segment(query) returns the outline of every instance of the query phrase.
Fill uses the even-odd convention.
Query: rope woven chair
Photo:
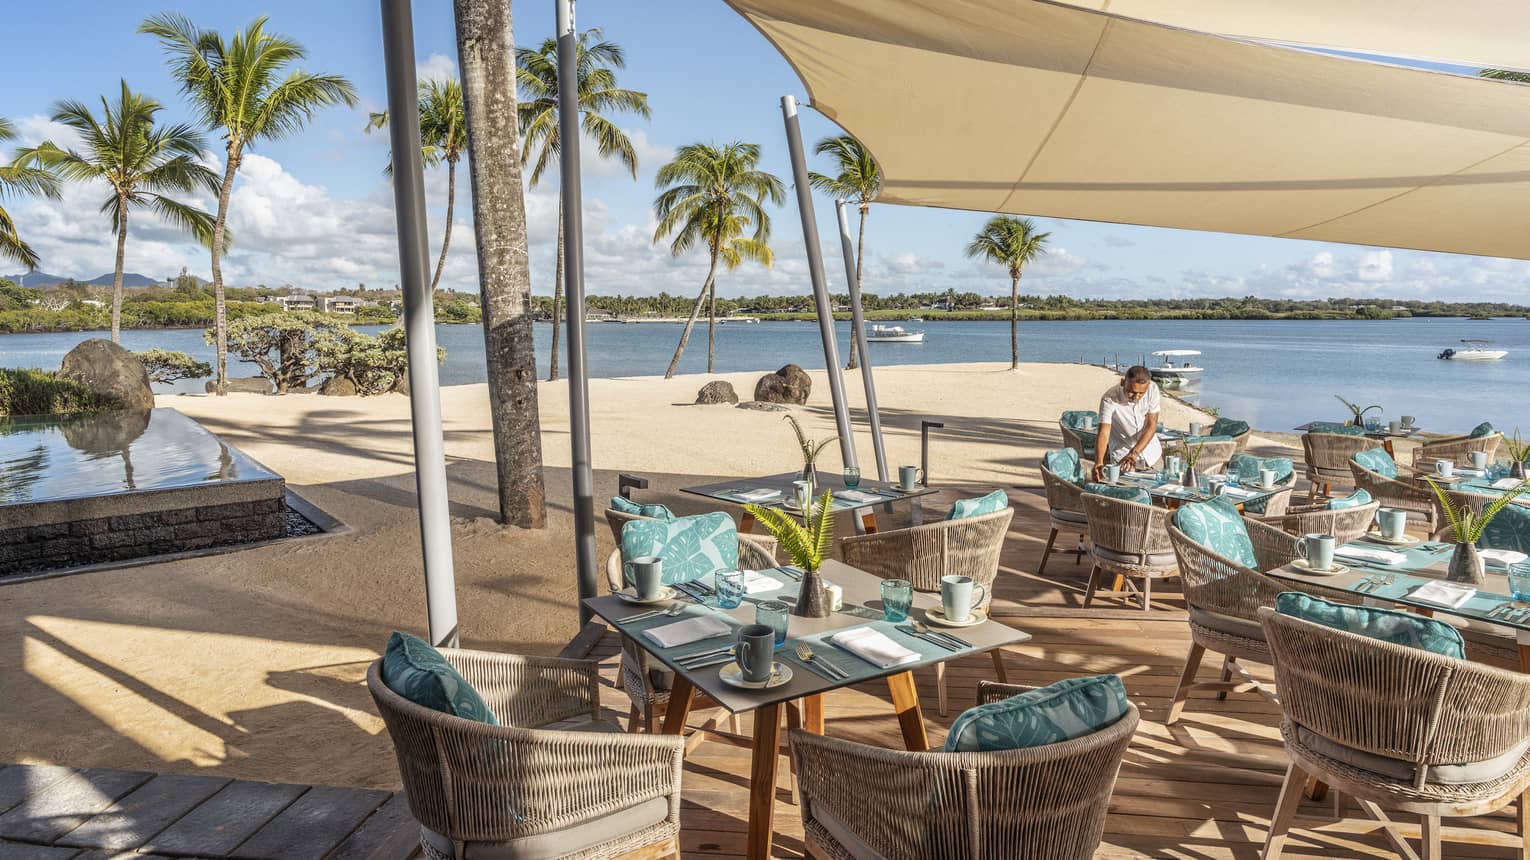
[[[1374,500],[1385,506],[1405,510],[1423,520],[1429,531],[1433,532],[1441,523],[1440,512],[1433,492],[1426,487],[1417,486],[1396,478],[1390,478],[1351,460],[1349,464],[1355,486],[1368,491]]]
[[[1100,841],[1111,796],[1122,759],[1141,717],[1131,704],[1126,715],[1112,725],[1083,737],[1039,747],[991,752],[910,752],[884,749],[793,729],[789,737],[798,776],[804,832],[808,856],[840,860],[875,857],[885,860],[975,860],[998,857],[1082,860],[1093,856]],[[980,681],[979,703],[1007,698],[1031,688]]]
[[[1038,571],[1038,575],[1044,573],[1045,567],[1060,531],[1078,531],[1080,544],[1088,522],[1082,500],[1083,491],[1080,486],[1054,472],[1043,463],[1040,469],[1049,507],[1050,531]]]
[[[392,691],[381,679],[381,659],[370,665],[366,683],[392,739],[411,814],[420,823],[422,854],[432,860],[454,860],[480,851],[552,858],[679,857],[678,835],[684,740],[678,736],[622,734],[616,726],[599,721],[598,665],[593,661],[512,655],[444,648],[439,651],[481,695],[501,725],[490,725],[417,705]],[[552,730],[543,727],[581,716],[591,717],[579,730]]]
[[[1171,725],[1179,719],[1190,691],[1197,689],[1217,690],[1219,700],[1225,700],[1228,692],[1255,691],[1275,702],[1274,693],[1247,673],[1237,661],[1245,659],[1268,664],[1269,649],[1257,620],[1257,609],[1273,604],[1278,593],[1295,589],[1221,555],[1189,538],[1171,522],[1168,526],[1168,537],[1178,561],[1182,587],[1188,610],[1192,643],[1164,724]],[[1243,517],[1260,569],[1273,569],[1298,558],[1297,538],[1259,520]],[[1224,655],[1221,677],[1216,683],[1194,681],[1203,656],[1207,650]],[[1234,673],[1243,680],[1233,681]]]
[[[1467,659],[1516,671],[1521,666],[1516,632],[1512,629],[1480,620],[1441,615],[1437,619],[1455,626],[1465,641]],[[1489,525],[1477,545],[1484,549],[1505,549],[1517,551],[1530,551],[1530,545],[1520,536],[1530,532],[1522,524],[1530,515],[1523,507],[1510,506],[1504,510]],[[1495,501],[1498,496],[1479,493],[1470,493],[1446,489],[1446,494],[1452,505],[1458,509],[1464,506],[1477,513]],[[1433,535],[1433,540],[1454,542],[1455,538],[1442,511],[1439,515],[1440,528]],[[1511,518],[1518,518],[1521,524],[1509,524]]]
[[[1327,504],[1305,505],[1287,508],[1283,514],[1277,515],[1266,514],[1262,516],[1249,515],[1268,525],[1274,526],[1291,535],[1300,536],[1307,534],[1329,534],[1334,536],[1336,545],[1341,545],[1358,539],[1368,533],[1381,502],[1373,501],[1367,504],[1347,508],[1329,509]]]
[[[845,537],[839,541],[841,560],[846,564],[884,579],[908,579],[915,591],[939,593],[942,576],[965,575],[988,591],[981,608],[985,613],[990,606],[1004,542],[1014,515],[1014,508],[1007,507],[994,513],[935,522],[909,528]],[[936,664],[939,713],[945,716],[949,710],[944,661]],[[999,680],[1008,680],[1000,648],[990,652]]]
[[[636,514],[625,513],[608,507],[604,512],[609,527],[618,546],[621,542],[621,530],[627,523],[636,520],[653,519]],[[747,540],[759,547],[774,559],[777,546],[777,539],[771,535],[758,535],[751,533],[746,534],[740,533],[740,542]]]
[[[1106,594],[1117,596],[1138,595],[1143,611],[1151,609],[1151,583],[1153,579],[1176,575],[1177,563],[1167,537],[1166,527],[1172,511],[1164,508],[1086,492],[1082,498],[1088,520],[1093,564],[1083,604],[1087,608],[1099,591],[1100,579],[1106,574],[1115,576],[1116,583]],[[1130,579],[1142,579],[1141,589],[1130,584]]]
[[[1444,437],[1423,442],[1413,452],[1412,466],[1416,470],[1432,470],[1436,460],[1445,459],[1460,464],[1464,463],[1469,464],[1471,452],[1480,451],[1486,454],[1488,463],[1492,463],[1504,438],[1501,432],[1493,432],[1480,437],[1462,436]]]
[[[1322,486],[1322,495],[1328,495],[1333,484],[1348,485],[1354,481],[1349,464],[1354,455],[1365,450],[1384,447],[1381,441],[1364,436],[1335,433],[1310,432],[1301,436],[1306,466],[1306,478],[1311,484],[1309,502],[1315,501]]]
[[[1097,442],[1097,431],[1085,431],[1071,427],[1060,421],[1059,426],[1061,433],[1064,447],[1069,447],[1079,452],[1081,459],[1092,463]]]
[[[1237,442],[1232,439],[1222,441],[1207,441],[1196,443],[1191,443],[1190,447],[1199,449],[1195,467],[1198,472],[1207,475],[1224,473],[1229,460],[1238,452]],[[1178,440],[1166,448],[1165,454],[1179,453],[1183,456],[1186,451],[1186,443]]]
[[[1381,822],[1400,854],[1413,855],[1381,807],[1421,816],[1424,860],[1442,858],[1440,816],[1465,817],[1491,813],[1519,800],[1520,857],[1530,851],[1525,843],[1530,784],[1530,675],[1502,670],[1323,626],[1264,608],[1259,613],[1273,657],[1283,713],[1281,731],[1291,761],[1272,820],[1263,857],[1272,860],[1280,856],[1306,780],[1313,776],[1358,802],[1367,815]]]

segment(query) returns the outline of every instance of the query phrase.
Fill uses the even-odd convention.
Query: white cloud
[[[453,80],[458,77],[456,60],[441,53],[432,53],[423,61],[418,62],[416,69],[417,78],[420,82]]]
[[[1314,255],[1308,262],[1308,269],[1313,276],[1320,278],[1331,278],[1335,275],[1334,256],[1331,252],[1324,251]]]
[[[1388,281],[1392,278],[1393,265],[1392,252],[1388,250],[1368,251],[1360,256],[1357,271],[1357,276],[1359,280],[1366,282]]]
[[[1106,234],[1102,239],[1103,243],[1108,246],[1118,248],[1134,247],[1137,243],[1131,239],[1115,234]]]
[[[17,134],[15,142],[22,147],[32,147],[47,141],[51,141],[63,149],[78,148],[79,138],[75,130],[44,115],[34,114],[14,120]]]

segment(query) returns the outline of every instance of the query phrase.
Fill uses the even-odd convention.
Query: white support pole
[[[889,481],[873,372],[864,329],[865,325],[861,300],[860,287],[855,276],[857,262],[854,245],[852,241],[845,200],[837,200],[836,206],[852,316],[852,349],[856,350],[861,372],[879,481]]]

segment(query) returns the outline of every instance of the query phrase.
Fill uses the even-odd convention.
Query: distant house
[[[104,301],[96,299],[83,299],[80,303],[87,306],[98,308],[103,308],[107,305]]]
[[[586,322],[607,322],[615,320],[615,315],[608,311],[597,309],[587,309],[585,316]]]
[[[348,296],[326,296],[323,300],[324,312],[340,314],[354,314],[362,302],[358,299]]]
[[[307,295],[289,295],[277,297],[273,300],[286,311],[307,310],[315,310],[316,304],[314,297]]]

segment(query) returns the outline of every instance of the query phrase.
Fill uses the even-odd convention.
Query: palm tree
[[[1012,282],[1011,313],[1012,370],[1019,367],[1018,338],[1018,285],[1024,266],[1045,254],[1049,233],[1039,233],[1031,219],[1005,215],[992,217],[964,250],[969,258],[988,260],[1006,266]]]
[[[858,206],[860,215],[854,276],[857,293],[861,291],[865,227],[870,205],[879,194],[882,181],[879,166],[868,150],[852,135],[822,138],[815,146],[815,153],[831,155],[839,171],[834,177],[810,171],[809,180],[813,187],[835,198]],[[853,332],[848,369],[857,368],[857,353],[854,342],[856,336]]]
[[[705,243],[711,259],[706,280],[687,321],[665,377],[672,379],[700,309],[710,299],[707,373],[712,372],[715,347],[716,270],[720,259],[731,270],[749,259],[770,267],[774,256],[767,244],[770,230],[769,218],[762,205],[767,198],[779,206],[785,199],[784,185],[776,175],[755,169],[761,155],[758,144],[735,141],[723,146],[699,143],[686,146],[656,174],[656,187],[664,189],[655,202],[657,225],[654,236],[655,244],[672,234],[671,251],[677,257],[698,243]],[[744,235],[752,226],[752,235]]]
[[[419,82],[419,117],[422,155],[425,166],[434,167],[444,162],[447,166],[448,195],[443,243],[431,283],[432,294],[438,288],[451,239],[453,223],[457,164],[467,144],[467,136],[461,85],[457,80]],[[366,131],[386,126],[388,119],[387,111],[370,113]],[[386,171],[391,175],[391,162]]]
[[[345,77],[288,70],[288,66],[306,58],[306,50],[297,41],[265,32],[266,17],[258,17],[228,43],[216,30],[202,30],[181,14],[165,13],[145,19],[138,31],[158,38],[169,59],[171,70],[208,129],[218,131],[225,142],[224,174],[219,193],[211,247],[211,268],[215,302],[216,394],[227,394],[227,319],[221,261],[231,192],[245,147],[258,141],[278,139],[298,132],[320,108],[336,104],[355,105],[357,94]]]
[[[581,32],[576,44],[576,77],[583,132],[593,140],[601,157],[616,157],[636,180],[638,159],[634,148],[624,132],[600,112],[629,111],[648,119],[650,113],[646,94],[617,87],[614,70],[626,67],[622,47],[603,39],[599,27]],[[520,94],[517,119],[524,139],[521,156],[523,167],[537,151],[528,184],[534,188],[560,151],[558,107],[557,42],[546,38],[537,49],[516,49],[517,83]],[[560,194],[553,304],[553,321],[549,382],[559,378],[560,313],[563,284],[564,238],[562,200]]]
[[[31,164],[28,159],[18,159],[8,165],[0,165],[0,202],[7,197],[25,194],[34,194],[56,199],[60,197],[58,178],[49,171]],[[39,258],[35,251],[20,237],[13,219],[4,208],[0,205],[0,258],[10,259],[26,267],[29,272],[38,266]],[[15,127],[7,120],[0,116],[0,142],[12,140],[15,136]]]
[[[119,342],[124,262],[130,211],[136,207],[148,208],[163,219],[186,230],[204,244],[228,240],[226,235],[215,235],[211,216],[204,211],[166,196],[166,192],[206,192],[217,196],[221,187],[217,175],[198,162],[203,139],[191,125],[155,126],[155,116],[163,107],[156,101],[131,91],[124,80],[115,107],[102,97],[103,116],[98,120],[87,105],[74,100],[57,103],[51,118],[78,133],[85,153],[66,150],[49,141],[22,153],[25,160],[34,160],[67,181],[105,181],[112,191],[101,207],[117,235],[113,288],[111,340]]]

